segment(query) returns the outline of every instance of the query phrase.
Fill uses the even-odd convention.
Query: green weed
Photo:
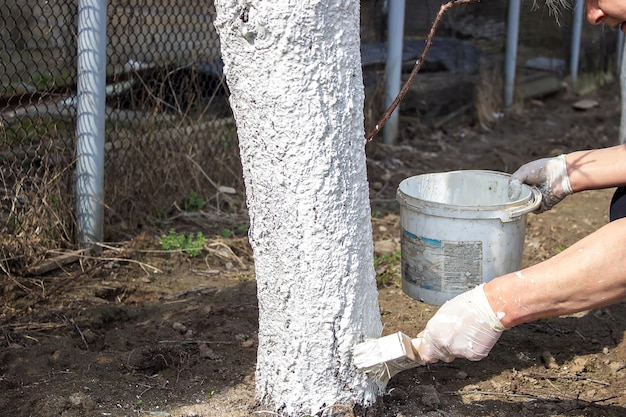
[[[230,238],[232,237],[245,235],[248,231],[249,227],[249,225],[245,224],[238,224],[228,228],[224,228],[220,230],[220,235],[225,238]]]
[[[400,267],[401,251],[397,250],[390,254],[385,254],[381,256],[374,256],[374,265],[376,273],[376,281],[378,287],[386,287],[398,283],[400,276]]]
[[[206,241],[202,233],[203,232],[197,232],[194,236],[193,232],[187,235],[181,233],[177,233],[174,229],[170,229],[168,234],[162,236],[160,242],[162,249],[169,251],[180,251],[186,253],[188,256],[193,257],[199,255]]]
[[[201,196],[194,192],[191,192],[185,203],[185,209],[188,211],[198,211],[203,208],[206,203],[206,202]]]

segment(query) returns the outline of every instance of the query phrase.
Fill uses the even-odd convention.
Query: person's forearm
[[[566,162],[569,180],[572,190],[576,192],[587,190],[609,188],[626,185],[626,145],[620,145],[612,147],[594,150],[576,151],[566,155]]]
[[[626,299],[626,218],[612,222],[550,259],[520,271],[499,277],[487,283],[484,288],[489,302],[504,326],[508,328],[524,323],[540,319],[559,316],[604,306]]]

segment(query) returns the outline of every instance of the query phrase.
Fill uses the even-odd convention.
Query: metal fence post
[[[508,13],[506,47],[505,66],[504,105],[505,107],[509,107],[513,104],[514,98],[515,75],[516,71],[520,16],[521,0],[509,0]]]
[[[401,77],[403,58],[403,44],[404,30],[405,8],[405,0],[390,0],[389,5],[388,28],[388,41],[387,56],[385,78],[386,87],[385,102],[385,108],[389,108],[400,91],[401,85]],[[399,109],[393,112],[383,130],[385,144],[395,144],[397,136],[399,120]]]
[[[104,139],[106,71],[106,0],[80,0],[78,4],[78,42],[77,65],[77,113],[76,136],[76,197],[77,239],[79,244],[86,246],[103,241],[104,163]]]
[[[570,66],[570,73],[573,85],[576,87],[578,73],[582,26],[583,22],[584,0],[575,0],[572,28],[571,57]]]

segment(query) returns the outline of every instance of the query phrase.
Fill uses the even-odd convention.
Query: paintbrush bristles
[[[399,332],[380,338],[367,341],[356,345],[353,350],[353,360],[356,367],[366,373],[373,379],[385,383],[393,376],[401,371],[419,366],[424,364],[419,358],[414,351],[411,338],[405,334]]]

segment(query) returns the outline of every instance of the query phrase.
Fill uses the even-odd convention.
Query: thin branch
[[[87,351],[90,351],[89,346],[83,332],[81,330],[79,326],[77,325],[73,319],[69,319],[70,323],[74,325],[75,328],[79,334]]]
[[[616,395],[595,400],[585,400],[574,396],[566,395],[559,395],[539,390],[529,389],[522,389],[517,393],[511,393],[475,390],[471,391],[448,391],[444,394],[455,395],[480,395],[513,398],[525,398],[535,400],[551,402],[570,401],[577,401],[586,404],[595,404],[613,399],[618,397],[621,395]]]
[[[214,286],[205,286],[203,287],[195,288],[188,290],[169,296],[162,297],[161,300],[172,300],[184,297],[190,294],[207,294],[208,292],[215,293],[219,293],[219,288]]]
[[[481,391],[477,390],[467,391],[457,391],[448,391],[444,394],[455,395],[481,395],[502,397],[513,398],[524,398],[540,400],[549,401],[558,401],[558,399],[552,398],[543,397],[538,395],[533,394],[515,393],[505,393],[489,391]]]
[[[387,110],[383,114],[374,128],[367,133],[365,137],[367,142],[371,141],[376,134],[380,132],[385,124],[390,118],[395,109],[404,98],[413,82],[417,74],[421,68],[428,52],[432,44],[433,39],[439,24],[445,12],[451,8],[458,5],[478,2],[481,0],[452,0],[447,3],[443,4],[440,8],[428,34],[424,48],[406,82],[397,96]]]
[[[198,340],[161,340],[156,343],[161,344],[204,344],[220,344],[233,345],[238,344],[238,342],[226,341],[218,341]]]
[[[206,172],[191,156],[187,155],[184,156],[200,171],[200,172],[207,180],[218,192],[219,194],[220,190],[220,189],[218,185],[210,178]]]
[[[136,264],[140,266],[146,273],[152,272],[153,273],[163,273],[162,270],[150,264],[135,260],[126,258],[114,257],[109,257],[87,256],[82,256],[83,259],[90,259],[98,261],[121,262]]]
[[[16,331],[39,331],[54,330],[60,328],[66,327],[67,323],[62,324],[56,323],[36,323],[14,324],[8,324],[0,325],[0,329],[5,330]]]
[[[571,380],[582,380],[602,385],[608,386],[611,384],[604,381],[592,379],[587,377],[574,374],[560,375],[551,375],[543,374],[529,373],[524,375],[533,378],[537,379],[556,380],[560,379]]]

